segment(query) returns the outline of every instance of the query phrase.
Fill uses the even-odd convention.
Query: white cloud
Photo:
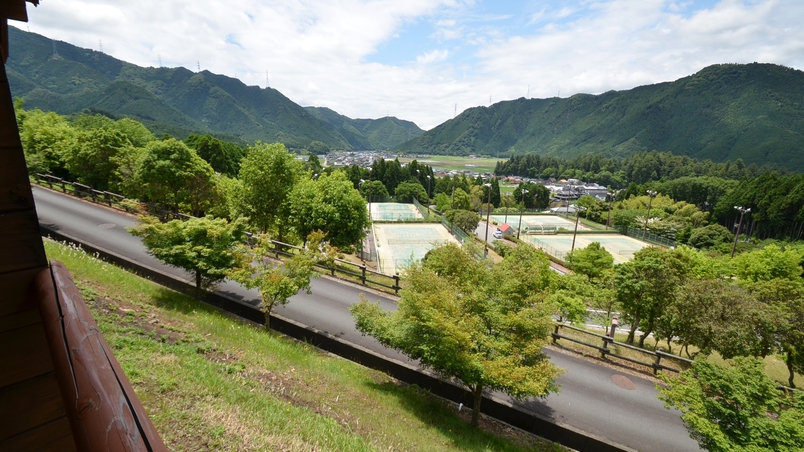
[[[449,54],[448,50],[434,50],[429,52],[425,52],[424,54],[417,57],[417,63],[420,64],[426,65],[434,62],[446,60]]]
[[[804,14],[804,3],[799,0],[722,0],[710,9],[696,11],[695,2],[664,0],[561,0],[558,6],[537,6],[526,13],[514,9],[521,3],[495,4],[495,14],[478,13],[484,2],[467,0],[260,0],[252,2],[228,2],[204,0],[63,0],[42,2],[38,8],[29,7],[30,31],[96,50],[102,40],[104,52],[141,66],[157,65],[195,67],[239,78],[248,84],[264,86],[266,70],[270,75],[270,85],[301,105],[326,106],[351,117],[383,117],[387,112],[428,129],[452,117],[456,103],[459,110],[488,103],[489,94],[496,101],[524,96],[529,84],[531,97],[567,96],[577,92],[599,92],[676,79],[715,63],[764,61],[800,68],[804,65],[804,31],[799,23]],[[405,26],[423,20],[433,25],[434,33],[416,44],[417,61],[378,64],[373,57],[391,39],[406,39]],[[512,26],[519,16],[525,29]]]

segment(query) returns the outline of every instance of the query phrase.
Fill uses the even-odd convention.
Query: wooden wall
[[[32,282],[38,273],[48,269],[15,116],[4,64],[0,76],[0,450],[39,450],[68,451],[76,449],[56,379],[36,300],[32,299]],[[25,20],[25,2],[21,0],[3,0],[0,4],[1,46],[4,59],[8,55],[6,18]]]

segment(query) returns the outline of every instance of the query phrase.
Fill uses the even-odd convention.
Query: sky
[[[680,79],[713,64],[763,62],[804,69],[804,0],[306,0],[41,0],[39,7],[28,6],[29,22],[10,24],[58,40],[99,51],[140,66],[184,67],[193,71],[204,70],[241,79],[246,85],[271,86],[301,106],[327,107],[352,118],[376,118],[391,116],[412,121],[426,131],[470,108],[522,97],[533,98],[568,97],[578,93],[594,94]]]

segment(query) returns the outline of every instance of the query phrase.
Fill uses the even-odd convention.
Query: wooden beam
[[[52,261],[50,271],[41,271],[35,283],[37,296],[57,376],[77,447],[83,451],[113,452],[146,451],[168,451],[165,446],[107,343],[104,339],[66,269],[60,262]]]

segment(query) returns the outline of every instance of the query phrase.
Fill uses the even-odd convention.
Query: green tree
[[[585,248],[575,250],[567,255],[567,259],[571,264],[572,269],[577,273],[587,276],[591,280],[597,280],[606,272],[612,269],[614,260],[612,255],[598,242],[592,242]]]
[[[471,250],[448,244],[430,251],[424,262],[411,265],[406,274],[407,288],[402,290],[397,312],[385,312],[376,304],[369,303],[362,295],[362,301],[350,309],[357,322],[357,330],[378,339],[382,344],[400,351],[446,378],[454,378],[467,386],[473,395],[472,425],[477,427],[483,390],[500,390],[516,398],[543,396],[558,389],[553,382],[560,372],[542,352],[552,327],[550,305],[544,302],[553,279],[546,256],[532,247],[517,247],[498,265],[490,266]]]
[[[195,150],[199,157],[209,163],[216,172],[232,177],[236,176],[239,171],[239,165],[244,153],[242,149],[234,144],[223,141],[213,137],[208,134],[204,135],[198,135],[192,134],[185,141],[188,146]]]
[[[417,182],[403,182],[398,184],[394,193],[394,198],[399,202],[411,203],[414,197],[418,200],[423,203],[429,202],[425,187]]]
[[[700,349],[704,355],[716,351],[725,358],[747,355],[756,355],[761,353],[761,338],[757,333],[757,324],[762,314],[759,304],[751,294],[730,281],[722,279],[690,279],[678,288],[672,301],[665,309],[661,317],[657,322],[657,336],[666,339],[669,345],[672,338],[677,336],[681,344],[686,348],[691,345]]]
[[[239,178],[243,184],[243,210],[259,230],[264,232],[275,226],[279,228],[279,237],[281,241],[283,234],[281,224],[287,216],[287,197],[303,173],[302,163],[289,153],[283,144],[263,144],[259,143],[252,148],[241,162]]]
[[[81,182],[99,190],[108,190],[117,170],[118,155],[131,150],[131,143],[123,134],[115,130],[99,128],[78,132],[75,144],[67,149],[64,156],[67,169]]]
[[[701,448],[713,452],[752,451],[801,451],[804,443],[804,399],[800,393],[778,391],[777,384],[764,373],[764,363],[758,359],[737,357],[727,366],[716,365],[700,357],[694,361],[691,369],[686,370],[676,377],[661,376],[666,386],[657,385],[661,399],[667,407],[678,409],[691,437],[697,441]]]
[[[795,372],[804,373],[804,284],[801,280],[776,279],[765,281],[759,281],[744,285],[754,294],[765,309],[766,315],[759,319],[761,321],[758,336],[762,337],[764,346],[763,353],[779,352],[784,359],[788,370],[788,387],[795,387],[794,378]]]
[[[714,224],[693,230],[687,241],[687,245],[697,248],[706,248],[715,247],[726,243],[730,243],[733,236],[729,230],[723,226],[718,224]]]
[[[304,248],[281,263],[276,262],[266,257],[272,253],[274,249],[269,235],[261,234],[256,237],[256,243],[253,247],[243,244],[236,248],[237,263],[226,275],[232,279],[239,282],[249,289],[257,288],[262,299],[261,311],[265,314],[266,326],[270,326],[270,314],[275,307],[287,304],[292,296],[303,290],[311,294],[311,278],[320,276],[314,270],[315,265],[320,261],[334,258],[334,250],[323,240],[324,234],[320,232],[312,232],[309,237]]]
[[[474,232],[478,226],[480,221],[480,216],[476,213],[471,211],[460,209],[446,210],[445,215],[450,222],[464,231],[470,234],[474,234]]]
[[[800,250],[790,247],[785,249],[773,244],[767,246],[761,250],[754,252],[740,254],[734,258],[734,263],[736,275],[740,280],[753,282],[760,281],[767,281],[775,279],[799,279],[802,274],[801,262],[802,254]]]
[[[362,189],[358,188],[362,193],[363,198],[367,200],[371,197],[371,200],[384,199],[389,196],[389,194],[385,186],[381,181],[377,180],[372,180],[370,181],[366,180],[362,185]]]
[[[52,112],[45,113],[37,109],[25,112],[22,116],[22,126],[20,130],[20,136],[29,172],[49,173],[61,177],[69,177],[64,161],[64,156],[75,143],[76,130],[61,116]]]
[[[224,279],[227,273],[236,264],[236,257],[232,248],[243,240],[246,223],[242,218],[230,223],[223,219],[215,219],[211,217],[194,218],[184,221],[178,219],[163,224],[154,216],[140,216],[140,226],[127,229],[131,234],[141,237],[150,254],[168,265],[184,269],[193,274],[195,279],[197,294],[209,289]]]
[[[294,228],[300,237],[306,237],[315,230],[326,232],[329,243],[336,247],[348,250],[361,243],[366,234],[366,229],[370,223],[366,202],[354,188],[344,172],[336,171],[329,175],[323,175],[316,180],[308,179],[300,181],[288,195],[289,224]]]
[[[213,201],[215,196],[214,173],[212,167],[182,142],[170,138],[166,140],[154,141],[149,143],[137,169],[136,180],[141,186],[141,190],[148,200],[169,206],[178,212],[182,204],[189,206],[190,212],[197,215]]]
[[[632,345],[637,327],[643,331],[638,345],[643,346],[645,338],[655,330],[657,322],[666,306],[672,302],[676,287],[683,283],[691,268],[691,264],[686,254],[675,250],[665,251],[655,247],[646,247],[634,254],[634,258],[630,261],[616,266],[615,277],[616,294],[627,320],[629,320],[631,325],[627,341]]]

